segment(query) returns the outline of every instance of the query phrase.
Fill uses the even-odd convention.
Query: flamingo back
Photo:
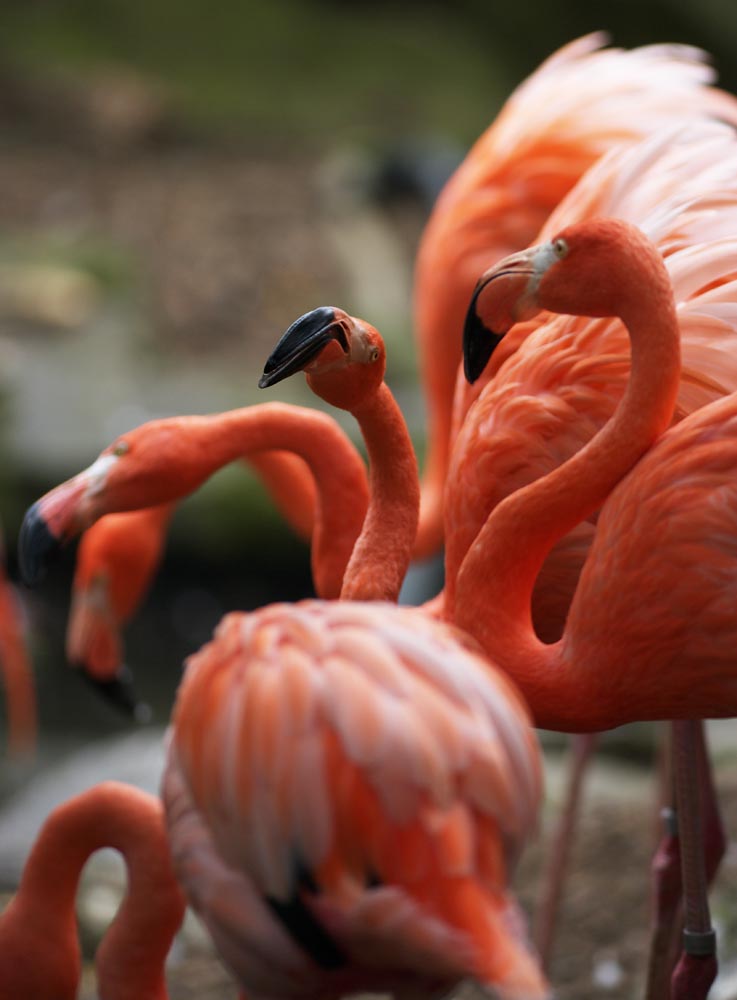
[[[171,780],[183,782],[190,804],[186,812],[208,842],[210,855],[244,879],[244,910],[257,898],[261,931],[279,924],[278,940],[290,937],[289,956],[297,943],[301,968],[318,969],[322,993],[336,996],[352,986],[406,989],[419,982],[431,989],[469,975],[507,990],[504,996],[544,996],[546,988],[523,940],[517,909],[508,890],[509,869],[534,826],[541,785],[539,754],[526,709],[506,677],[496,672],[460,634],[415,610],[378,603],[304,601],[225,617],[212,641],[189,661],[173,719]],[[254,961],[248,921],[242,954],[230,958],[246,989],[258,991],[267,971]],[[172,835],[186,884],[190,851],[175,822]],[[309,993],[303,973],[285,995]]]

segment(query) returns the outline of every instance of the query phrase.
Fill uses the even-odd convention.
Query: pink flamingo
[[[122,630],[143,600],[162,558],[166,529],[175,510],[175,502],[110,515],[95,523],[82,537],[78,551],[66,640],[67,660],[104,695],[126,712],[144,720],[149,710],[137,700],[130,672],[123,661]],[[311,538],[315,521],[316,493],[313,475],[304,460],[288,451],[249,451],[249,437],[247,432],[242,440],[244,463],[257,472],[276,505],[297,535],[307,541]],[[360,460],[348,440],[336,443],[337,429],[330,429],[324,440],[325,447],[334,451],[335,462],[346,471],[335,476],[334,490],[342,492],[356,483],[354,535],[358,533],[361,513],[366,507],[367,486],[361,482]],[[238,444],[238,422],[231,421],[234,446]],[[328,584],[334,589],[325,596],[335,596],[339,583],[331,579]],[[313,426],[315,433],[321,433],[323,425]],[[232,461],[229,452],[224,460]],[[210,467],[204,478],[214,470]],[[324,582],[319,576],[318,587]]]
[[[32,753],[36,745],[37,723],[36,697],[33,671],[23,630],[21,610],[12,587],[0,564],[0,677],[4,689],[9,751],[12,756],[22,756]],[[3,545],[0,541],[0,554]]]
[[[673,981],[674,1000],[704,998],[716,968],[708,910],[693,769],[693,720],[737,714],[734,689],[733,621],[725,611],[737,572],[732,546],[731,477],[737,461],[737,394],[716,400],[670,428],[680,383],[680,331],[669,274],[656,247],[631,225],[611,218],[570,226],[547,242],[504,260],[481,278],[466,328],[468,377],[478,375],[478,353],[472,344],[486,329],[500,335],[517,319],[541,309],[593,316],[620,316],[632,343],[631,375],[616,415],[584,448],[557,469],[502,501],[488,518],[464,560],[456,582],[455,620],[480,641],[486,651],[520,685],[540,726],[572,732],[600,730],[638,719],[675,719],[676,773],[686,906],[685,952]],[[555,541],[603,504],[596,536],[579,582],[561,640],[546,645],[533,632],[529,604],[536,575]],[[703,265],[697,269],[707,286],[713,262],[712,246],[690,251]],[[721,302],[734,301],[735,282],[712,291]]]
[[[624,390],[629,371],[629,348],[625,332],[617,319],[542,315],[515,326],[510,353],[503,341],[475,385],[457,393],[459,416],[475,401],[457,432],[446,498],[446,614],[452,618],[458,569],[490,511],[511,492],[544,475],[577,452],[610,417]],[[737,324],[729,308],[735,246],[730,238],[737,225],[737,149],[731,129],[707,123],[676,131],[668,130],[632,148],[611,153],[596,164],[562,202],[542,231],[543,240],[561,227],[597,214],[616,215],[638,223],[666,255],[677,300],[684,362],[674,420],[737,388]],[[576,584],[595,531],[593,519],[580,524],[559,541],[545,561],[533,593],[533,621],[539,637],[551,643],[560,637]],[[538,944],[545,965],[550,955],[554,920],[583,770],[594,746],[593,736],[577,738],[568,798],[550,857],[551,880],[547,881],[538,916]],[[716,870],[722,841],[716,810],[709,808],[710,871]],[[488,353],[488,341],[482,341],[481,361]]]
[[[163,969],[168,950],[184,916],[185,900],[173,873],[161,801],[128,785],[105,781],[58,806],[46,820],[30,852],[17,892],[0,917],[0,999],[76,1000],[81,970],[75,904],[75,899],[81,872],[90,855],[104,846],[121,851],[128,869],[128,892],[96,955],[99,992],[107,1000],[167,1000]]]

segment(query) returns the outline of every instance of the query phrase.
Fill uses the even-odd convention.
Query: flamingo
[[[167,1000],[163,966],[172,941],[184,917],[185,900],[173,872],[161,801],[131,786],[111,781],[96,785],[57,807],[48,817],[32,847],[16,893],[0,917],[0,999],[76,1000],[81,970],[75,906],[75,898],[81,872],[90,855],[102,847],[112,847],[122,853],[128,869],[128,892],[96,955],[99,993],[108,1000]]]
[[[703,998],[716,970],[692,781],[694,720],[737,715],[733,617],[728,611],[737,576],[732,478],[737,461],[737,393],[715,400],[671,427],[680,381],[680,330],[669,274],[657,249],[637,228],[621,220],[599,219],[568,226],[547,242],[501,261],[479,280],[466,329],[466,373],[471,380],[480,373],[478,338],[502,335],[515,321],[540,310],[591,316],[619,316],[630,335],[632,354],[630,379],[615,415],[584,448],[554,471],[503,500],[491,513],[463,561],[456,582],[455,621],[479,640],[488,655],[520,686],[539,725],[570,732],[598,731],[637,719],[676,719],[675,738],[679,761],[676,774],[686,902],[685,952],[674,977],[673,998]],[[546,645],[534,634],[529,601],[536,576],[554,542],[601,506],[598,526],[560,641]],[[712,286],[714,265],[723,245],[688,248],[694,282]],[[704,294],[731,312],[737,290],[733,281]],[[514,542],[524,536],[524,549]]]
[[[457,420],[466,415],[456,434],[446,496],[446,614],[452,618],[458,569],[490,511],[508,494],[545,474],[579,450],[610,417],[624,390],[629,370],[629,350],[625,332],[616,319],[541,315],[515,326],[511,351],[502,343],[473,387],[457,391]],[[684,361],[675,419],[737,389],[737,323],[728,303],[733,294],[728,284],[721,293],[714,289],[733,278],[735,247],[727,238],[737,230],[737,148],[731,128],[703,122],[685,129],[665,130],[633,147],[608,153],[578,183],[556,209],[540,235],[543,241],[561,227],[597,214],[616,215],[637,223],[656,242],[668,261],[678,305]],[[591,520],[581,523],[558,542],[544,564],[533,591],[533,619],[538,636],[551,643],[559,638],[595,528]],[[566,804],[550,856],[550,873],[539,905],[537,942],[545,967],[551,952],[553,927],[583,772],[596,740],[590,735],[575,738],[573,769]],[[723,841],[715,808],[708,809],[710,870],[715,870]],[[704,246],[710,245],[711,269],[707,278],[701,279]],[[672,855],[676,844],[664,845],[663,852]],[[658,865],[656,880],[668,878]]]
[[[511,94],[494,122],[481,135],[441,193],[420,240],[415,269],[414,296],[415,329],[428,414],[428,450],[422,484],[422,507],[415,554],[421,558],[438,550],[443,542],[443,499],[455,434],[471,398],[464,394],[453,402],[464,318],[478,276],[501,257],[530,245],[558,204],[584,174],[605,153],[628,148],[662,129],[717,118],[737,124],[737,99],[708,85],[715,77],[702,52],[688,46],[654,45],[627,51],[615,48],[603,49],[607,36],[599,32],[577,39],[553,54]]]
[[[107,698],[124,711],[144,722],[149,710],[136,696],[130,672],[123,663],[122,630],[141,603],[162,558],[166,530],[176,506],[172,502],[153,507],[107,515],[83,534],[78,551],[66,639],[67,660]],[[297,535],[307,541],[311,539],[315,518],[316,494],[313,476],[303,460],[288,451],[253,451],[244,457],[244,463],[257,472],[275,503]],[[335,461],[346,465],[350,477],[361,479],[357,459],[348,442],[336,446]],[[365,508],[367,492],[366,485],[358,485],[355,501],[359,511]],[[336,433],[331,432],[325,444],[329,448]],[[357,520],[354,531],[358,532],[360,524]],[[243,442],[247,452],[248,437]]]
[[[139,602],[159,559],[164,527],[176,501],[195,490],[220,467],[245,456],[267,482],[281,508],[297,531],[313,533],[312,563],[316,592],[326,598],[339,596],[344,572],[362,523],[369,498],[365,465],[354,446],[330,416],[300,407],[270,403],[203,417],[168,418],[152,421],[117,441],[71,483],[61,514],[49,513],[49,545],[91,528],[80,548],[67,647],[72,662],[80,662],[102,689],[127,711],[140,709],[120,657],[119,629],[133,606]],[[125,500],[116,508],[105,509],[106,496],[114,494],[119,460],[125,454],[127,469],[136,464],[138,479],[125,481]],[[35,577],[42,567],[24,568],[26,577]]]
[[[308,601],[226,616],[211,643],[189,660],[177,699],[163,791],[177,872],[225,960],[250,996],[339,996],[359,988],[441,992],[468,975],[499,989],[503,997],[543,997],[548,989],[525,943],[507,882],[513,860],[533,825],[540,794],[540,756],[525,709],[506,678],[487,664],[464,635],[418,610],[394,606],[415,538],[419,503],[417,464],[404,421],[384,382],[385,348],[375,328],[336,309],[323,306],[294,323],[268,361],[262,382],[269,384],[305,366],[312,388],[330,403],[350,410],[360,421],[370,458],[370,503],[344,577],[339,601]],[[95,513],[115,509],[145,488],[155,493],[162,476],[147,458],[158,439],[132,432],[101,457],[118,459],[94,490]],[[77,479],[43,497],[29,514],[22,533],[23,565],[35,568],[52,526],[61,536],[89,521],[90,503]]]
[[[7,739],[9,753],[16,758],[32,754],[36,744],[37,726],[36,698],[33,672],[23,630],[21,612],[15,593],[0,563],[0,679],[4,688],[8,734]]]

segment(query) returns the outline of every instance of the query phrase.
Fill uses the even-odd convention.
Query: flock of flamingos
[[[122,664],[120,633],[153,576],[173,506],[226,463],[244,458],[255,467],[293,528],[310,540],[316,599],[226,615],[210,642],[188,660],[171,718],[161,800],[108,781],[53,811],[31,851],[18,891],[0,918],[0,998],[75,998],[81,969],[73,903],[80,872],[91,852],[108,844],[123,851],[130,875],[127,896],[96,957],[103,1000],[165,999],[164,958],[189,903],[248,1000],[329,1000],[365,990],[413,998],[443,995],[468,978],[505,1000],[552,997],[543,954],[531,943],[511,887],[515,861],[534,829],[542,788],[536,726],[585,735],[639,719],[671,722],[673,809],[656,858],[654,923],[645,990],[648,1000],[704,1000],[716,973],[716,948],[706,894],[725,847],[700,720],[737,715],[737,99],[717,89],[700,52],[680,45],[608,50],[597,34],[559,50],[519,87],[446,185],[423,234],[416,265],[416,327],[429,412],[429,456],[421,479],[404,419],[386,383],[384,342],[373,326],[334,307],[319,307],[299,318],[277,342],[258,383],[265,389],[300,371],[324,402],[354,414],[365,441],[369,465],[328,414],[272,401],[228,413],[154,420],[118,438],[84,471],[47,493],[28,511],[20,536],[21,573],[33,584],[53,549],[83,532],[68,637],[68,656],[113,696],[136,707]],[[12,615],[5,615],[0,640],[13,745],[33,738],[33,696]],[[410,560],[445,548],[445,589],[423,608],[396,605]]]

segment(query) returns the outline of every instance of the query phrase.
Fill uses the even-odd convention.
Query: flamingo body
[[[612,493],[602,511],[592,549],[571,608],[565,654],[572,662],[595,663],[605,685],[622,692],[618,700],[627,704],[627,711],[640,717],[687,718],[731,717],[737,713],[737,623],[733,612],[737,598],[737,395],[731,395],[694,413],[665,434]]]
[[[468,975],[500,988],[504,996],[543,996],[544,986],[530,954],[508,927],[519,922],[506,887],[508,868],[533,826],[540,792],[539,758],[525,708],[503,675],[489,669],[459,633],[409,609],[378,603],[309,601],[226,616],[211,643],[190,659],[177,701],[164,792],[177,871],[241,984],[251,996],[337,997],[359,989],[389,989],[401,996],[420,989],[437,994]],[[238,874],[226,897],[207,889],[201,866],[225,866]]]

